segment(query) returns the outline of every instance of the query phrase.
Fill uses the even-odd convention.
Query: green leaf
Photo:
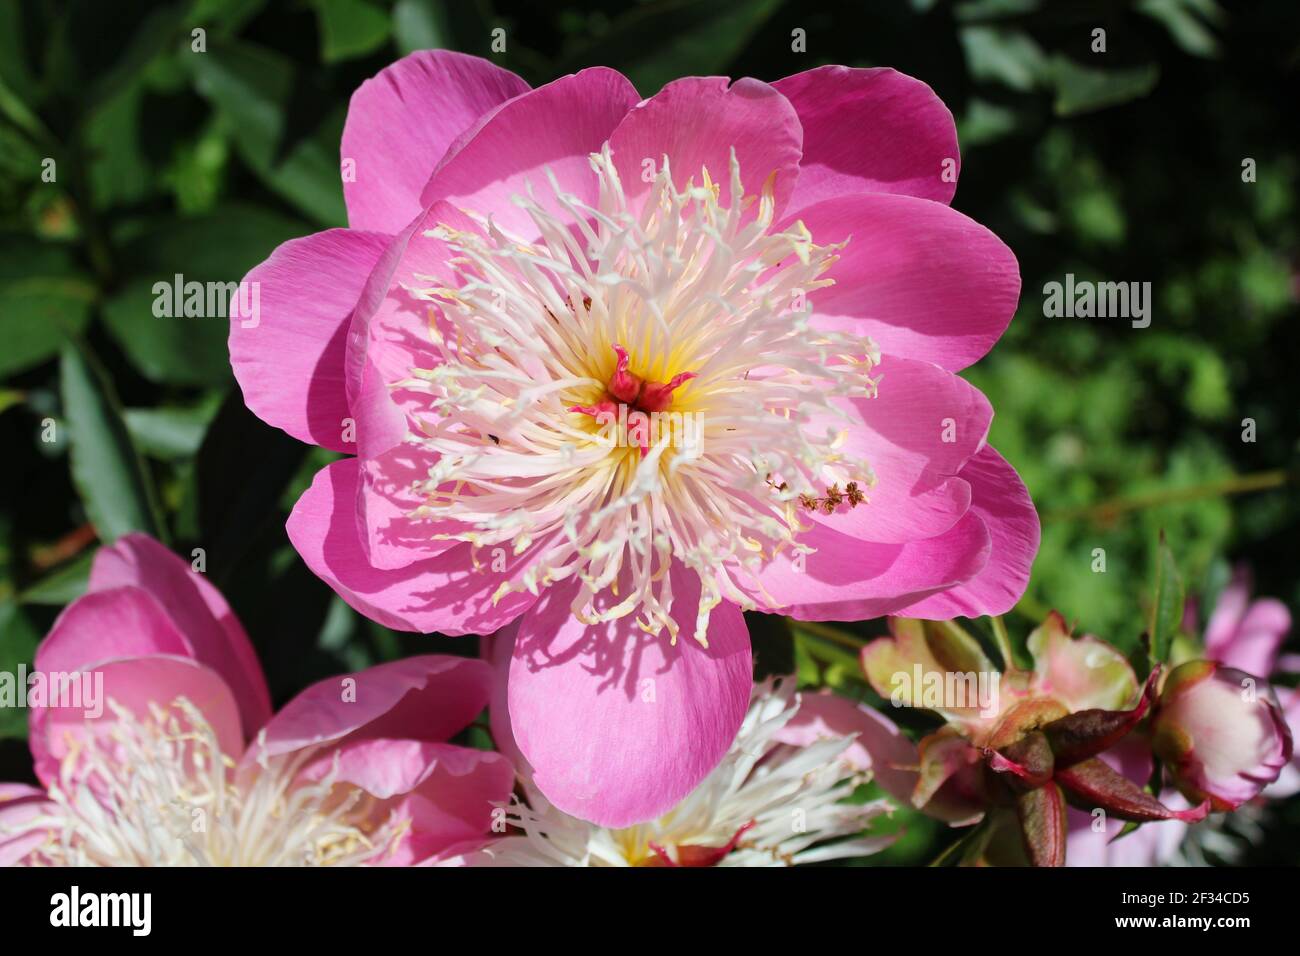
[[[24,39],[28,32],[23,22],[25,13],[40,14],[15,2],[0,3],[0,114],[8,116],[30,132],[40,129],[40,123],[24,101],[35,102],[40,84],[25,56]]]
[[[209,402],[199,406],[127,409],[123,415],[134,443],[146,454],[162,460],[182,460],[193,456],[198,450],[208,427],[216,411],[216,403]]]
[[[311,227],[301,220],[246,203],[221,205],[208,214],[184,219],[165,217],[144,221],[133,238],[122,238],[121,259],[131,274],[150,278],[172,280],[174,272],[182,272],[187,280],[237,281],[263,260],[282,242],[309,232]]]
[[[138,238],[124,244],[121,259],[134,278],[105,304],[104,322],[135,368],[148,380],[164,384],[221,386],[229,382],[227,301],[236,284],[280,243],[309,230],[303,223],[252,207],[230,206],[201,217],[146,223]],[[203,288],[201,315],[184,315],[184,306],[194,282],[215,284]],[[163,316],[155,315],[155,303],[166,296]],[[181,276],[180,302],[176,291],[177,275]]]
[[[208,51],[188,58],[197,91],[219,109],[231,129],[235,145],[243,159],[264,183],[318,223],[329,226],[346,224],[346,210],[343,202],[338,153],[343,114],[343,106],[307,135],[286,143],[288,115],[295,96],[297,79],[294,62],[276,52],[241,42],[210,43]]]
[[[1041,0],[967,0],[958,4],[954,11],[956,20],[960,22],[968,22],[991,21],[1005,18],[1020,17],[1035,12]]]
[[[93,561],[94,552],[90,551],[74,559],[62,567],[54,571],[19,594],[18,601],[24,605],[63,606],[84,594],[87,590],[91,565]]]
[[[40,636],[39,632],[19,606],[11,601],[0,601],[0,673],[16,675],[19,665],[31,666]],[[25,738],[27,734],[27,710],[22,706],[0,707],[0,738]],[[15,688],[21,692],[26,688]]]
[[[720,75],[781,5],[781,0],[742,0],[730,3],[718,3],[713,0],[677,0],[673,2],[646,3],[632,8],[609,27],[565,58],[554,69],[560,75],[586,66],[616,62],[643,95],[650,96],[670,81],[684,75]],[[659,42],[647,42],[648,37],[664,38]]]
[[[1082,66],[1062,55],[1058,54],[1052,58],[1049,71],[1055,90],[1054,111],[1061,116],[1070,116],[1124,103],[1145,96],[1153,89],[1160,75],[1157,64],[1147,64],[1135,67],[1103,69]]]
[[[7,86],[2,78],[0,78],[0,113],[17,127],[35,139],[45,140],[47,133],[37,117],[19,97],[16,93]]]
[[[442,48],[453,45],[448,42],[448,28],[444,9],[441,4],[426,0],[398,0],[393,9],[393,36],[399,51],[404,55],[418,50]]]
[[[101,540],[110,543],[129,531],[143,531],[163,540],[164,530],[156,493],[142,459],[132,443],[110,382],[91,354],[78,344],[68,344],[61,353],[61,378],[63,411],[70,442],[70,461],[72,477],[87,513]]]
[[[153,281],[136,278],[106,303],[103,315],[105,325],[141,375],[155,383],[181,385],[221,385],[229,379],[230,371],[226,348],[230,325],[222,314],[206,317],[157,317],[152,313],[156,298]],[[170,289],[173,282],[159,280]]]
[[[1161,22],[1179,47],[1189,54],[1205,58],[1217,57],[1219,53],[1219,41],[1196,14],[1215,24],[1223,23],[1225,17],[1224,13],[1213,0],[1140,0],[1135,7],[1138,11]]]
[[[144,105],[143,85],[137,82],[123,89],[116,95],[103,101],[85,123],[84,137],[87,155],[93,160],[88,164],[87,175],[94,206],[101,210],[140,202],[159,190],[160,186],[151,163],[146,157],[140,135]]]
[[[958,121],[959,141],[967,148],[995,141],[1014,132],[1017,126],[1018,119],[1015,111],[1005,107],[976,97],[971,99],[965,113]]]
[[[95,285],[73,266],[70,254],[62,247],[35,242],[28,236],[0,236],[0,349],[0,376],[6,376],[38,364],[56,355],[67,338],[80,332],[88,321],[90,308],[98,294]]]
[[[263,529],[273,523],[283,525],[284,516],[279,509],[279,497],[308,452],[308,446],[261,422],[245,406],[239,389],[231,389],[207,432],[196,460],[196,478],[191,492],[197,497],[198,544],[207,550],[209,572],[215,579],[222,576],[238,562]]]
[[[327,64],[365,55],[377,49],[389,38],[389,18],[387,14],[364,0],[313,0],[320,26],[322,58]]]
[[[861,667],[857,656],[833,643],[814,636],[801,629],[798,622],[791,620],[790,627],[796,643],[815,659],[825,664],[838,667],[855,674],[860,673]]]
[[[205,23],[210,25],[213,33],[219,36],[228,36],[234,34],[249,20],[256,16],[267,5],[267,0],[197,0],[191,14],[192,19],[197,23]]]
[[[170,52],[174,44],[183,36],[187,36],[190,14],[188,2],[158,6],[148,12],[131,27],[128,42],[108,68],[94,77],[94,82],[84,93],[87,109],[92,110],[136,84],[152,61],[160,55]],[[102,42],[102,37],[86,36],[87,43]]]
[[[971,75],[975,80],[999,83],[1021,92],[1028,92],[1049,77],[1048,61],[1041,48],[1030,36],[1022,32],[982,26],[970,26],[960,30],[960,39]]]
[[[6,120],[0,120],[0,172],[8,183],[32,183],[40,178],[44,156],[12,123]]]
[[[1167,543],[1164,532],[1160,531],[1156,553],[1155,577],[1148,629],[1150,637],[1150,658],[1152,665],[1168,661],[1173,640],[1181,625],[1184,607],[1184,586],[1179,574],[1172,552]]]

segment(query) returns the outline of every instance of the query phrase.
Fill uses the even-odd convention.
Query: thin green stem
[[[1222,497],[1278,488],[1297,478],[1297,473],[1286,469],[1275,469],[1267,471],[1235,476],[1186,487],[1160,490],[1126,497],[1117,498],[1094,505],[1053,510],[1043,514],[1043,521],[1091,520],[1100,523],[1109,523],[1126,513],[1169,504],[1183,503],[1214,497]]]
[[[1003,672],[1009,672],[1018,669],[1012,649],[1008,631],[1001,615],[990,617],[993,636],[1003,663]]]
[[[809,634],[817,636],[849,648],[855,651],[860,651],[865,645],[867,641],[841,629],[820,622],[798,621],[790,619],[791,627],[800,629]]]

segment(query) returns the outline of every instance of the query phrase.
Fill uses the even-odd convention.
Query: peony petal
[[[402,230],[421,209],[420,194],[431,173],[453,142],[483,115],[508,100],[529,90],[528,84],[514,74],[484,59],[448,50],[421,50],[406,56],[363,83],[352,96],[340,147],[345,170],[351,160],[354,177],[344,176],[343,189],[351,228],[392,234]]]
[[[985,790],[982,754],[955,727],[945,726],[921,739],[918,744],[920,769],[917,786],[911,797],[912,804],[927,815],[956,826],[965,826],[979,821],[984,815],[988,800]]]
[[[1219,594],[1204,633],[1204,638],[1207,651],[1212,656],[1224,650],[1235,636],[1250,599],[1252,585],[1250,571],[1244,567],[1238,567],[1233,570],[1231,579]]]
[[[354,445],[343,440],[346,419],[351,417],[344,386],[345,343],[349,320],[371,272],[391,240],[378,233],[334,229],[284,243],[245,277],[244,282],[258,291],[256,314],[246,317],[232,313],[229,344],[232,367],[248,408],[266,422],[301,440],[337,451],[351,451]]]
[[[1265,789],[1264,796],[1273,799],[1279,799],[1290,796],[1300,791],[1300,748],[1293,748],[1291,759],[1287,766],[1283,767],[1277,780]],[[1300,690],[1282,687],[1274,687],[1282,711],[1282,715],[1293,741],[1300,740]]]
[[[1284,603],[1270,597],[1250,602],[1251,578],[1246,568],[1235,569],[1232,579],[1219,596],[1205,631],[1206,656],[1260,677],[1268,677],[1276,667],[1278,653],[1291,627],[1290,612]]]
[[[1252,602],[1230,641],[1212,649],[1207,647],[1207,656],[1256,676],[1267,677],[1275,668],[1280,650],[1290,629],[1291,622],[1289,610],[1282,602],[1272,598],[1265,598]]]
[[[411,443],[401,443],[372,458],[363,456],[358,459],[359,477],[357,503],[357,520],[369,564],[378,569],[390,570],[404,568],[419,560],[431,558],[463,544],[460,540],[436,537],[464,529],[457,523],[416,514],[416,509],[427,505],[427,496],[414,489],[415,482],[426,482],[437,460],[437,455]]]
[[[391,242],[370,273],[350,321],[345,362],[347,398],[360,424],[363,411],[357,407],[362,392],[362,373],[367,360],[375,366],[384,384],[408,377],[412,367],[433,368],[440,360],[431,335],[430,321],[436,316],[435,303],[410,294],[413,288],[422,289],[436,284],[457,285],[457,275],[448,263],[454,254],[445,242],[429,234],[442,225],[461,231],[480,231],[478,225],[449,203],[438,201],[419,213]]]
[[[1029,636],[1027,646],[1034,660],[1035,686],[1042,694],[1056,697],[1072,711],[1092,709],[1119,710],[1133,706],[1139,693],[1139,684],[1132,667],[1122,653],[1107,643],[1091,635],[1073,637],[1060,613],[1053,612]]]
[[[796,113],[788,101],[767,83],[750,78],[740,79],[729,85],[726,77],[687,77],[669,83],[657,94],[633,107],[609,139],[621,183],[630,199],[645,195],[651,187],[644,170],[659,170],[666,155],[676,188],[683,189],[690,179],[700,186],[704,168],[719,188],[722,206],[731,204],[730,159],[733,148],[739,164],[745,196],[758,196],[773,175],[777,214],[781,213],[795,184],[802,145],[802,133]]]
[[[783,551],[759,572],[758,577],[767,597],[755,591],[753,595],[761,608],[787,614],[803,621],[860,620],[898,613],[921,598],[955,586],[976,576],[989,560],[990,536],[982,521],[968,514],[941,536],[900,544],[865,541],[818,524],[798,539],[817,550],[801,559]]]
[[[414,865],[425,865],[475,849],[491,838],[497,807],[508,802],[514,785],[514,772],[509,762],[498,754],[464,748],[452,748],[445,745],[443,758],[422,786],[399,802],[394,810],[398,817],[411,819],[411,836],[392,865],[401,865],[403,855]],[[451,759],[453,749],[459,760]]]
[[[951,112],[927,84],[889,68],[860,69],[830,64],[787,77],[772,84],[794,106],[803,129],[803,153],[791,209],[799,209],[820,201],[865,192],[897,193],[949,204],[955,191],[960,159],[955,125]]]
[[[321,680],[294,697],[265,727],[264,743],[250,750],[245,762],[262,755],[273,756],[332,742],[382,738],[406,738],[437,742],[445,741],[469,724],[487,703],[491,686],[491,669],[478,659],[441,655],[426,655],[392,661],[359,672]]]
[[[75,672],[110,659],[159,655],[195,657],[192,645],[157,598],[141,588],[126,586],[97,588],[70,604],[57,618],[50,632],[37,648],[34,664],[37,671]]]
[[[883,542],[902,543],[945,533],[967,512],[972,497],[969,484],[957,476],[970,458],[983,448],[993,410],[983,394],[955,374],[929,363],[886,356],[878,367],[879,386],[876,397],[841,403],[851,416],[849,421],[829,413],[815,416],[807,432],[823,433],[828,429],[846,432],[841,452],[867,460],[878,482],[865,490],[869,502],[855,507],[841,506],[832,516],[813,511],[809,518],[851,536]]]
[[[791,219],[802,220],[819,246],[849,240],[826,275],[836,283],[810,297],[815,324],[869,336],[884,353],[929,361],[955,371],[968,366],[987,353],[1006,328],[1016,308],[1020,290],[1019,266],[1011,250],[988,229],[941,203],[911,197],[878,193],[839,197],[806,207]]]
[[[996,706],[996,688],[981,687],[978,678],[997,672],[977,641],[961,628],[940,628],[912,618],[892,617],[887,621],[892,636],[878,638],[867,644],[859,654],[863,674],[876,692],[896,706],[923,707],[939,714],[952,726],[961,728],[966,737],[975,738],[988,729],[997,713],[990,713]],[[977,678],[976,686],[962,688],[969,695],[963,700],[955,698],[940,702],[926,698],[925,685],[936,674],[942,687],[946,674],[974,674]]]
[[[467,543],[399,569],[377,569],[371,565],[357,528],[358,463],[354,458],[335,462],[318,472],[311,486],[296,503],[286,526],[291,542],[310,568],[359,612],[392,629],[459,635],[469,633],[491,633],[517,617],[537,599],[526,592],[513,592],[494,602],[493,593],[551,539],[544,539],[533,545],[533,551],[509,558],[503,571],[494,571],[492,554],[476,555]]]
[[[235,759],[243,750],[244,738],[238,707],[229,687],[217,672],[189,658],[170,656],[136,657],[99,662],[88,671],[92,680],[103,684],[98,693],[90,691],[97,701],[84,700],[77,706],[56,706],[33,710],[30,740],[37,776],[48,786],[57,780],[60,763],[68,753],[84,746],[84,741],[91,735],[101,738],[112,734],[117,723],[110,701],[143,720],[151,716],[151,705],[165,708],[181,697],[189,701],[213,730],[222,753]]]
[[[598,197],[597,179],[589,165],[589,154],[599,151],[624,115],[640,99],[631,83],[617,71],[597,66],[561,78],[508,101],[486,115],[452,145],[424,187],[419,201],[425,208],[443,199],[469,212],[492,217],[497,226],[530,240],[537,232],[529,215],[510,201],[513,194],[527,195],[530,185],[541,206],[558,211],[548,179],[548,169],[564,191],[595,207]]]
[[[515,741],[509,713],[509,676],[519,625],[518,619],[494,634],[480,639],[480,655],[493,669],[493,687],[489,707],[490,729],[495,749],[506,757],[515,767],[522,778],[531,778],[532,772]]]
[[[872,778],[888,793],[905,804],[909,803],[918,780],[916,769],[919,759],[916,746],[884,715],[865,705],[826,691],[802,694],[797,714],[774,736],[778,741],[795,746],[808,746],[823,738],[853,736],[855,741],[843,754],[857,770],[871,773]]]
[[[520,622],[507,690],[514,738],[534,771],[534,783],[556,807],[569,814],[614,828],[655,818],[678,803],[717,765],[734,739],[747,710],[752,684],[752,664],[747,631],[740,610],[726,602],[712,609],[707,650],[691,637],[700,593],[698,578],[675,563],[671,571],[674,597],[673,616],[684,625],[675,645],[666,634],[651,636],[636,627],[633,615],[589,627],[575,619],[570,609],[577,582],[553,586]]]
[[[117,587],[133,586],[149,592],[162,606],[185,639],[195,659],[213,669],[228,683],[238,702],[245,731],[250,737],[271,715],[270,696],[260,664],[245,631],[221,593],[200,573],[194,572],[180,557],[147,535],[132,533],[119,538],[113,546],[101,548],[94,558],[89,585],[91,593]]]
[[[379,823],[391,814],[399,821],[407,821],[408,830],[394,854],[384,860],[385,865],[400,866],[424,862],[454,849],[461,852],[470,841],[485,841],[490,837],[494,806],[508,802],[514,785],[514,772],[509,762],[497,753],[421,740],[381,738],[348,743],[318,759],[303,772],[310,779],[318,779],[337,766],[339,781],[357,785],[380,800],[369,817]]]
[[[971,487],[971,514],[981,520],[987,528],[992,542],[988,564],[973,577],[958,585],[908,606],[898,613],[929,619],[947,619],[958,616],[972,617],[1005,614],[1023,597],[1040,540],[1040,523],[1033,502],[1015,470],[992,447],[986,446],[965,465],[959,474]]]
[[[413,296],[409,289],[428,286],[432,279],[454,286],[456,280],[446,263],[452,254],[447,244],[427,234],[442,224],[459,229],[477,228],[448,203],[439,202],[422,214],[397,238],[374,271],[351,322],[347,357],[349,402],[357,427],[357,447],[361,478],[356,508],[370,565],[382,569],[396,569],[447,550],[458,542],[434,538],[437,532],[451,530],[428,518],[411,515],[426,499],[411,488],[415,480],[426,480],[437,456],[405,441],[409,434],[421,432],[421,416],[427,417],[428,393],[405,389],[394,384],[410,377],[413,368],[435,369],[441,362],[430,330],[437,311],[431,302]]]
[[[49,840],[58,838],[48,830],[40,829],[27,831],[26,826],[36,817],[55,816],[60,812],[57,804],[49,800],[44,790],[21,784],[0,784],[0,867],[6,867],[22,865],[30,853]]]

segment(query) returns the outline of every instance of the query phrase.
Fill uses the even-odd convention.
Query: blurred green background
[[[1007,622],[1021,635],[1050,607],[1128,650],[1143,632],[1157,531],[1164,528],[1190,594],[1215,591],[1232,562],[1252,565],[1259,590],[1300,608],[1298,462],[1300,201],[1300,3],[1276,1],[887,0],[820,4],[789,0],[528,3],[419,0],[195,0],[184,2],[0,0],[0,596],[0,669],[26,661],[62,606],[81,592],[95,547],[133,528],[151,532],[185,555],[202,546],[211,578],[227,594],[261,654],[277,704],[315,678],[432,647],[430,638],[391,632],[356,615],[303,567],[283,535],[283,517],[314,471],[331,457],[263,425],[244,409],[227,364],[225,320],[154,318],[151,285],[181,272],[187,279],[235,281],[285,239],[345,223],[337,150],[350,93],[366,78],[411,49],[445,47],[488,56],[536,85],[590,64],[622,69],[646,96],[677,75],[720,73],[774,79],[825,63],[892,66],[929,82],[957,116],[964,163],[954,206],[995,230],[1019,256],[1025,287],[1018,316],[994,352],[967,373],[995,404],[992,441],[1023,475],[1043,518],[1043,542],[1028,594]],[[847,648],[765,618],[753,621],[762,671],[798,668],[802,680],[868,698]],[[1144,330],[1117,319],[1044,318],[1043,284],[1076,277],[1152,283],[1153,322]],[[1244,848],[1247,862],[1298,862],[1300,808],[1295,800],[1273,810]],[[952,836],[910,814],[897,816],[909,835],[876,863],[929,860]],[[0,712],[0,780],[30,779],[23,712]],[[882,633],[880,621],[844,626],[857,636]],[[1093,572],[1094,548],[1106,549],[1106,573]],[[505,52],[490,50],[495,28],[505,29]],[[474,654],[472,638],[438,647]],[[1106,52],[1093,52],[1095,29],[1105,30]],[[1243,419],[1254,420],[1254,441],[1243,441]],[[194,52],[194,29],[204,30],[204,52]]]

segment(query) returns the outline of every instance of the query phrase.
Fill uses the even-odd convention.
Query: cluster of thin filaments
[[[297,778],[310,753],[267,760],[256,766],[239,768],[220,748],[217,735],[201,713],[186,698],[178,698],[168,707],[151,705],[149,718],[143,720],[112,702],[112,729],[93,739],[69,740],[70,749],[61,763],[59,782],[48,791],[55,808],[23,823],[24,833],[44,833],[44,840],[26,859],[36,865],[107,866],[306,866],[359,865],[377,862],[394,847],[405,826],[387,821],[376,827],[361,826],[373,799],[355,787],[337,786],[336,766],[312,783]]]
[[[634,613],[643,630],[677,636],[669,564],[674,558],[699,575],[702,587],[694,635],[703,644],[710,610],[724,599],[746,608],[769,602],[754,573],[783,550],[809,552],[797,536],[808,528],[798,502],[849,482],[866,490],[875,482],[869,464],[841,450],[848,418],[836,399],[874,396],[877,348],[865,337],[815,329],[808,296],[832,282],[823,276],[841,246],[817,246],[801,222],[775,231],[772,178],[758,197],[744,197],[738,161],[731,155],[729,202],[703,169],[701,185],[674,186],[666,158],[643,198],[624,192],[608,145],[590,160],[601,189],[596,209],[563,192],[552,177],[554,201],[545,207],[532,196],[515,196],[541,237],[526,243],[486,221],[481,230],[432,229],[452,250],[457,281],[408,290],[431,302],[429,327],[440,362],[393,386],[427,394],[426,412],[411,439],[439,457],[419,490],[426,502],[415,514],[430,520],[437,537],[463,540],[477,547],[507,546],[528,558],[496,594],[538,589],[576,575],[581,584],[571,610],[588,625]],[[614,441],[590,411],[607,403],[620,362],[642,383],[659,383],[655,401],[668,415],[651,442]],[[684,453],[670,416],[691,416],[700,431],[692,454]],[[846,426],[814,428],[811,416],[831,413]]]

